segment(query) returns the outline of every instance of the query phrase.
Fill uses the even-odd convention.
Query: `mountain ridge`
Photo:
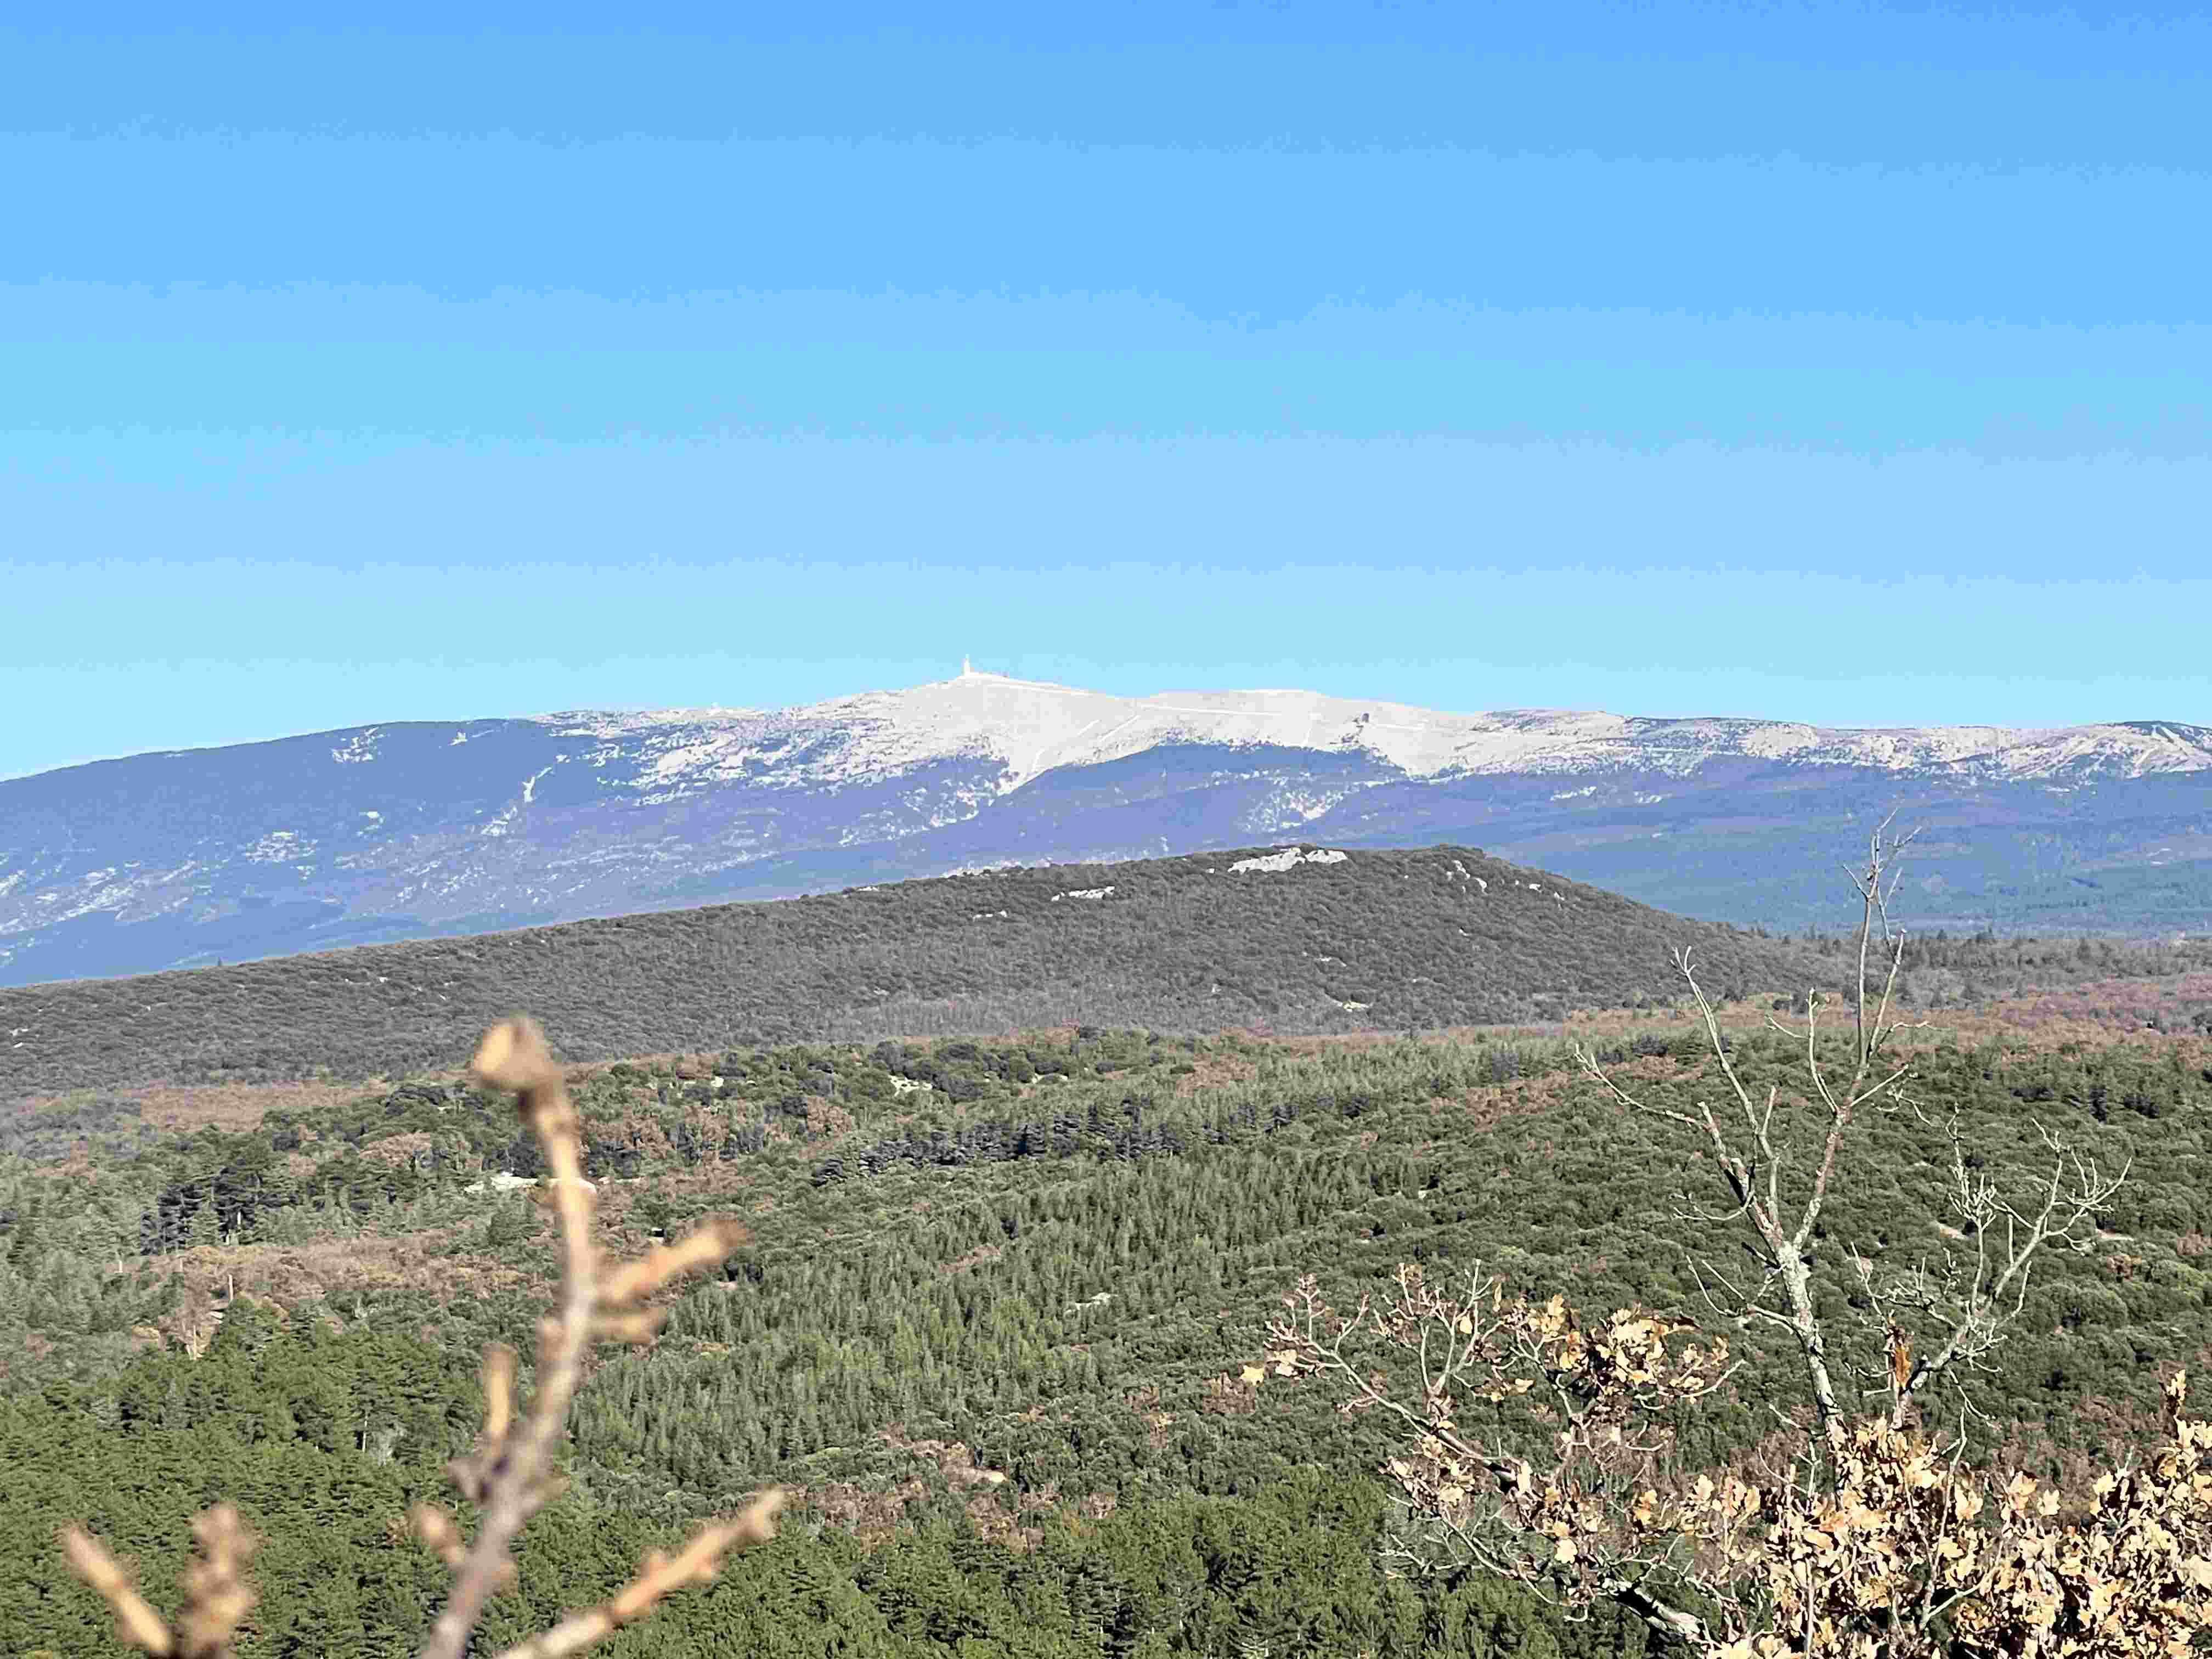
[[[1167,741],[1369,750],[1412,776],[1536,769],[1589,770],[1627,748],[1684,753],[1702,760],[1732,757],[1903,769],[1938,765],[1966,766],[2021,782],[2063,775],[2086,762],[2127,776],[2212,769],[2212,728],[2161,720],[2088,722],[2064,726],[1830,727],[1749,716],[1641,717],[1565,708],[1510,708],[1467,714],[1285,688],[1205,691],[1172,690],[1133,696],[967,669],[959,677],[780,709],[648,709],[625,715],[585,709],[527,717],[574,730],[633,731],[666,727],[882,721],[908,740],[868,757],[878,764],[991,751],[1007,763],[1002,793],[1058,765],[1100,763]],[[1098,713],[1071,732],[1067,722],[1026,750],[1008,734],[1000,751],[983,741],[988,731],[1007,733],[1013,720],[1003,714],[995,729],[964,720],[955,701],[1024,696],[1061,699]],[[1079,749],[1076,744],[1108,717],[1105,709],[1128,710],[1122,721]],[[911,735],[936,731],[937,746],[918,750]],[[1030,716],[1030,732],[1050,724]]]
[[[576,711],[512,719],[385,723],[207,750],[156,751],[0,781],[0,985],[134,972],[392,939],[439,937],[742,898],[770,898],[969,868],[1173,855],[1308,833],[1370,848],[1463,841],[1699,917],[1784,928],[1829,919],[1831,899],[1806,873],[1881,815],[1899,808],[1945,831],[1944,852],[1905,900],[1923,921],[2138,934],[2212,927],[2212,728],[2159,720],[2062,727],[1827,728],[1743,718],[1660,719],[1537,708],[1463,715],[1285,689],[1122,696],[969,671],[953,678],[781,710]]]
[[[2129,776],[2212,769],[2212,727],[2162,718],[2089,721],[2057,726],[1834,726],[1751,715],[1629,716],[1598,709],[1512,708],[1465,713],[1289,688],[1167,690],[1133,696],[969,669],[946,679],[778,708],[709,706],[615,710],[578,708],[510,717],[368,723],[234,744],[140,751],[0,779],[5,784],[134,761],[181,758],[231,750],[330,738],[340,764],[374,760],[375,736],[398,726],[449,727],[458,746],[471,731],[507,719],[603,741],[641,732],[777,732],[807,724],[866,724],[885,746],[867,756],[878,767],[991,750],[987,734],[1009,732],[1008,717],[990,727],[951,712],[955,699],[1030,693],[1097,708],[1127,708],[1124,726],[1151,716],[1196,716],[1216,726],[1201,741],[1325,749],[1352,738],[1412,775],[1523,769],[1535,758],[1567,771],[1612,758],[1621,746],[1820,764],[1856,764],[1898,770],[1942,765],[1976,766],[2018,781],[2056,776],[2087,760]],[[1057,764],[1096,764],[1169,739],[1198,737],[1171,718],[1110,744],[1112,729],[1080,750],[1073,744],[1103,718],[1096,715],[1073,732],[1035,745],[1017,765],[1021,746],[1006,738],[1006,790]],[[662,749],[663,775],[681,775],[698,745]],[[1366,738],[1384,732],[1431,738],[1430,744]],[[1440,756],[1436,733],[1458,737]]]
[[[1785,992],[1833,979],[1833,965],[1799,945],[1679,917],[1462,846],[1352,853],[1308,841],[1148,860],[1015,869],[873,885],[781,903],[698,907],[456,939],[398,943],[230,967],[0,989],[0,1099],[73,1087],[307,1079],[324,1066],[349,1078],[456,1064],[483,1028],[520,1005],[559,1031],[571,1060],[781,1042],[890,1038],[1097,1023],[1200,1031],[1259,1024],[1291,1031],[1405,1030],[1562,1017],[1572,1008],[1672,1000],[1679,992],[1673,953],[1694,945],[1715,990]]]

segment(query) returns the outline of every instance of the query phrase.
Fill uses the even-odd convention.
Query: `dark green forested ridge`
[[[1290,1651],[1443,1653],[1638,1644],[1616,1628],[1560,1629],[1496,1591],[1386,1583],[1358,1543],[1380,1525],[1379,1442],[1316,1394],[1237,1387],[1273,1301],[1305,1267],[1346,1297],[1402,1261],[1489,1263],[1531,1291],[1567,1291],[1580,1304],[1695,1307],[1685,1229],[1666,1218],[1687,1160],[1659,1125],[1611,1109],[1574,1075],[1562,1041],[1503,1038],[1321,1045],[1090,1028],[1038,1040],[762,1045],[593,1069],[574,1085],[609,1230],[629,1249],[709,1212],[744,1213],[757,1239],[679,1306],[659,1347],[605,1359],[579,1402],[572,1467],[578,1497],[541,1521],[512,1630],[617,1582],[640,1548],[770,1480],[801,1489],[796,1535],[621,1640],[634,1651],[700,1651],[792,1618],[792,1650],[921,1653]],[[162,1133],[114,1097],[82,1093],[13,1123],[0,1158],[1,1464],[37,1472],[0,1518],[0,1638],[18,1650],[103,1653],[89,1597],[52,1584],[51,1523],[82,1516],[165,1571],[176,1516],[228,1492],[265,1529],[310,1532],[270,1559],[271,1603],[251,1652],[401,1652],[435,1574],[374,1528],[430,1486],[467,1422],[472,1358],[484,1340],[524,1338],[546,1285],[543,1212],[489,1181],[535,1170],[509,1107],[464,1085],[417,1081],[228,1132]],[[2038,1120],[2134,1168],[2093,1255],[2050,1260],[1983,1398],[2000,1423],[1980,1449],[2046,1474],[2074,1467],[2152,1425],[2160,1371],[2201,1357],[2212,1297],[2212,1040],[2136,1030],[1991,1041],[1935,1030],[1916,1036],[1919,1095],[1960,1111],[1979,1160],[2000,1176],[2034,1163]],[[1873,1121],[1832,1206],[1819,1274],[1837,1324],[1853,1315],[1844,1244],[1899,1258],[1940,1249],[1933,1129],[1905,1115]],[[1626,1021],[1597,1040],[1649,1095],[1686,1103],[1715,1082],[1700,1040],[1672,1023]],[[1711,1457],[1764,1432],[1777,1372],[1755,1367],[1741,1392],[1701,1412],[1690,1449]],[[1743,1031],[1732,1055],[1753,1089],[1792,1077],[1799,1055],[1782,1036]],[[311,1647],[297,1632],[328,1627],[359,1644]]]
[[[1255,1024],[1282,1030],[1405,1030],[1556,1018],[1571,1009],[1673,1000],[1672,951],[1694,945],[1720,988],[1793,988],[1834,970],[1796,945],[1671,916],[1609,894],[1449,846],[1411,852],[1364,852],[1280,871],[1235,873],[1233,865],[1271,848],[1127,863],[994,871],[771,903],[726,905],[457,939],[373,947],[213,969],[0,991],[0,1026],[23,1031],[22,1047],[0,1046],[0,1097],[145,1082],[387,1076],[454,1062],[487,1024],[520,1006],[534,1010],[571,1060],[724,1047],[730,1043],[1016,1030],[1085,1021],[1205,1031]]]
[[[997,871],[772,903],[723,906],[449,940],[373,947],[227,968],[0,991],[0,1027],[25,1034],[0,1048],[0,1098],[143,1083],[387,1076],[455,1063],[483,1027],[520,1006],[539,1012],[571,1060],[724,1047],[732,1043],[1012,1030],[1083,1022],[1206,1031],[1245,1026],[1283,1031],[1398,1030],[1557,1019],[1570,1010],[1675,1001],[1672,951],[1692,945],[1716,993],[1789,992],[1839,982],[1847,957],[1838,940],[1786,940],[1685,921],[1601,891],[1449,846],[1410,852],[1354,852],[1340,862],[1238,875],[1230,866],[1268,849],[1118,864]],[[2022,988],[2212,967],[2212,946],[1938,938],[1917,945],[1907,988],[1916,1006],[1955,1006]]]

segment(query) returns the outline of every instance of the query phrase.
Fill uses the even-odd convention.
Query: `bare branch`
[[[1267,1330],[1279,1347],[1243,1379],[1324,1375],[1351,1395],[1340,1408],[1395,1417],[1410,1446],[1387,1462],[1407,1519],[1385,1549],[1394,1571],[1444,1560],[1513,1582],[1571,1620],[1608,1601],[1697,1659],[1896,1659],[2069,1651],[2093,1659],[2180,1655],[2212,1614],[2212,1425],[2182,1419],[2183,1377],[2169,1382],[2171,1445],[2098,1481],[2088,1502],[2062,1522],[2060,1495],[2018,1474],[1990,1501],[1965,1463],[1969,1431],[1987,1420],[1961,1386],[2018,1323],[2042,1251],[2094,1249],[2096,1223],[2125,1182],[2039,1123],[2048,1164],[2018,1197],[1974,1170],[1955,1110],[1948,1122],[1950,1209],[1964,1248],[1892,1278],[1863,1246],[1849,1254],[1873,1318],[1874,1354],[1835,1363],[1887,1407],[1846,1417],[1837,1394],[1811,1277],[1811,1251],[1862,1109],[1921,1111],[1905,1092],[1911,1064],[1892,1053],[1905,940],[1891,917],[1905,847],[1885,819],[1852,879],[1862,905],[1850,1029],[1826,1036],[1820,995],[1808,994],[1802,1030],[1767,1022],[1802,1047],[1802,1096],[1750,1087],[1686,951],[1676,960],[1735,1109],[1682,1109],[1622,1085],[1584,1048],[1574,1051],[1580,1071],[1620,1108],[1688,1134],[1727,1184],[1729,1208],[1680,1200],[1678,1216],[1733,1227],[1759,1274],[1737,1279],[1693,1255],[1688,1263],[1706,1309],[1734,1323],[1787,1330],[1799,1344],[1812,1410],[1775,1416],[1778,1433],[1729,1467],[1686,1480],[1673,1463],[1668,1408],[1722,1387],[1737,1371],[1722,1341],[1701,1351],[1686,1323],[1635,1309],[1585,1322],[1562,1302],[1506,1301],[1498,1281],[1472,1275],[1456,1297],[1431,1289],[1418,1267],[1401,1267],[1394,1291],[1336,1316],[1308,1276]],[[1390,1343],[1418,1359],[1419,1397],[1402,1398],[1356,1351],[1370,1340]],[[1957,1435],[1942,1443],[1918,1432],[1911,1409],[1939,1382],[1956,1391]],[[1786,1167],[1817,1125],[1818,1155],[1802,1177]],[[1481,1407],[1495,1423],[1487,1437],[1465,1426]],[[1796,1106],[1813,1121],[1790,1133]]]
[[[1699,1136],[1727,1182],[1735,1206],[1725,1213],[1683,1206],[1680,1214],[1709,1224],[1746,1223],[1763,1271],[1759,1291],[1741,1297],[1732,1317],[1771,1323],[1790,1330],[1798,1345],[1823,1432],[1840,1419],[1841,1406],[1811,1285],[1809,1257],[1843,1152],[1861,1106],[1894,1097],[1910,1067],[1877,1063],[1894,1029],[1887,1015],[1902,961],[1905,937],[1891,922],[1889,905],[1899,878],[1897,863],[1913,836],[1892,837],[1888,818],[1870,836],[1866,867],[1849,872],[1862,902],[1857,978],[1851,993],[1854,1039],[1849,1077],[1831,1078],[1821,1056],[1820,995],[1808,994],[1804,1028],[1796,1034],[1771,1017],[1770,1028],[1801,1039],[1811,1102],[1826,1121],[1810,1181],[1795,1194],[1784,1193],[1784,1170],[1790,1158],[1777,1136],[1783,1097],[1776,1087],[1759,1100],[1739,1072],[1714,1005],[1699,983],[1690,951],[1679,952],[1675,961],[1705,1033],[1708,1048],[1737,1105],[1742,1125],[1739,1139],[1723,1128],[1709,1106],[1699,1102],[1696,1115],[1649,1103],[1619,1086],[1585,1048],[1575,1051],[1579,1070],[1627,1109],[1690,1129]],[[1879,994],[1869,984],[1879,947],[1887,963]],[[1762,1298],[1778,1288],[1787,1311],[1765,1308]],[[1698,1264],[1701,1290],[1710,1264]]]
[[[224,1503],[198,1517],[193,1527],[199,1546],[198,1559],[184,1571],[186,1605],[177,1623],[180,1641],[176,1650],[186,1659],[227,1659],[234,1633],[258,1599],[244,1579],[244,1569],[256,1545],[234,1507]]]
[[[596,1253],[590,1237],[595,1200],[582,1176],[579,1124],[562,1077],[535,1022],[520,1017],[493,1028],[485,1036],[468,1068],[481,1083],[516,1093],[520,1115],[536,1135],[548,1169],[563,1251],[563,1273],[557,1314],[541,1323],[538,1387],[529,1411],[511,1433],[487,1437],[477,1458],[457,1468],[457,1481],[482,1510],[480,1524],[423,1653],[423,1659],[461,1659],[484,1603],[501,1583],[514,1539],[525,1523],[550,1498],[552,1454],[565,1429],[568,1408],[580,1379],[598,1297]],[[487,1355],[487,1384],[498,1367]],[[502,1367],[511,1376],[511,1355]]]
[[[60,1535],[72,1571],[107,1601],[116,1618],[118,1635],[125,1642],[155,1656],[167,1656],[175,1650],[167,1625],[137,1591],[131,1577],[96,1540],[78,1528],[64,1528]]]
[[[779,1491],[758,1494],[736,1518],[702,1526],[674,1559],[655,1552],[647,1555],[637,1577],[603,1604],[568,1618],[551,1629],[504,1650],[497,1659],[559,1659],[594,1644],[623,1626],[646,1616],[665,1595],[688,1584],[709,1581],[718,1573],[726,1553],[768,1541],[774,1534],[774,1522],[785,1500]]]
[[[1951,1271],[1933,1282],[1923,1273],[1885,1292],[1892,1306],[1915,1305],[1947,1321],[1893,1395],[1892,1422],[1902,1426],[1912,1401],[1957,1365],[1985,1370],[1987,1354],[2003,1343],[2024,1310],[2037,1256],[2048,1248],[2084,1252],[2094,1248],[2095,1223],[2108,1212],[2127,1179],[2129,1164],[2110,1176],[2039,1121],[2034,1127],[2051,1160],[2036,1200],[2023,1207],[2005,1198],[1991,1178],[1974,1176],[1968,1165],[1964,1133],[1954,1109],[1944,1125],[1951,1159],[1948,1206],[1973,1240],[1973,1260],[1969,1271]],[[1990,1241],[2002,1228],[2002,1258],[1992,1257]]]
[[[460,1659],[485,1601],[513,1578],[512,1547],[522,1526],[556,1494],[552,1463],[590,1346],[597,1340],[640,1344],[653,1340],[665,1313],[641,1306],[647,1297],[680,1275],[720,1261],[748,1237],[741,1224],[714,1220],[684,1239],[602,1274],[591,1233],[596,1199],[582,1174],[580,1126],[562,1076],[534,1021],[517,1017],[488,1031],[469,1067],[481,1083],[517,1094],[520,1114],[536,1135],[550,1172],[547,1186],[560,1226],[564,1269],[557,1313],[541,1323],[537,1387],[526,1413],[510,1426],[514,1358],[501,1347],[488,1351],[483,1369],[488,1406],[485,1431],[476,1453],[450,1466],[456,1485],[482,1511],[476,1538],[461,1556],[451,1594],[423,1651],[423,1659]],[[781,1498],[773,1493],[757,1500],[740,1520],[706,1528],[678,1561],[688,1577],[670,1578],[674,1565],[650,1563],[636,1583],[583,1620],[610,1619],[599,1635],[640,1614],[669,1589],[712,1570],[723,1551],[769,1526]],[[432,1521],[425,1540],[450,1550],[452,1537]],[[585,1642],[570,1638],[570,1646],[544,1648],[545,1653],[568,1652]]]
[[[495,1344],[483,1357],[485,1418],[473,1451],[447,1466],[456,1489],[480,1511],[472,1542],[447,1510],[419,1503],[410,1516],[413,1534],[453,1571],[453,1587],[422,1651],[425,1659],[461,1659],[487,1599],[516,1581],[512,1546],[525,1523],[559,1492],[554,1463],[590,1347],[596,1341],[650,1342],[667,1315],[647,1301],[683,1275],[720,1261],[748,1237],[734,1219],[711,1220],[689,1237],[603,1271],[592,1232],[596,1196],[583,1176],[580,1126],[561,1073],[534,1022],[520,1016],[487,1031],[469,1068],[483,1085],[514,1092],[550,1173],[543,1190],[558,1218],[562,1269],[555,1314],[541,1322],[535,1389],[525,1408],[516,1401],[517,1356]],[[150,1654],[188,1659],[228,1659],[232,1640],[255,1599],[243,1573],[254,1544],[235,1510],[221,1504],[194,1522],[200,1553],[185,1575],[185,1606],[173,1630],[138,1593],[127,1572],[82,1528],[67,1528],[60,1535],[71,1570],[109,1603],[123,1639]],[[774,1490],[757,1495],[738,1517],[703,1526],[676,1558],[649,1554],[635,1578],[608,1601],[509,1650],[513,1659],[550,1659],[583,1649],[647,1613],[673,1589],[713,1577],[726,1553],[769,1539],[784,1497]]]
[[[257,1599],[242,1575],[256,1544],[234,1507],[222,1504],[195,1519],[193,1528],[198,1551],[182,1575],[186,1602],[173,1631],[137,1592],[130,1577],[98,1541],[79,1528],[64,1528],[60,1534],[72,1571],[110,1604],[122,1640],[152,1655],[176,1655],[180,1659],[228,1659],[233,1636]]]

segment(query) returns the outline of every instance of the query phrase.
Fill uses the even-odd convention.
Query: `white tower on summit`
[[[969,658],[963,655],[962,671],[962,678],[967,678],[973,677],[974,672],[971,663]]]

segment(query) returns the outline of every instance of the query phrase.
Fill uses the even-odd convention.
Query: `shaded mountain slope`
[[[1261,1023],[1279,1030],[1395,1030],[1553,1018],[1574,1007],[1670,1000],[1678,993],[1670,953],[1692,945],[1716,990],[1783,989],[1828,981],[1833,968],[1796,946],[1677,917],[1463,847],[1343,854],[1305,845],[1133,862],[986,872],[766,904],[711,907],[455,939],[376,946],[225,968],[0,991],[0,1097],[141,1082],[358,1077],[458,1064],[485,1024],[520,1006],[540,1015],[575,1060],[773,1041],[992,1030],[1091,1022],[1203,1030]]]

